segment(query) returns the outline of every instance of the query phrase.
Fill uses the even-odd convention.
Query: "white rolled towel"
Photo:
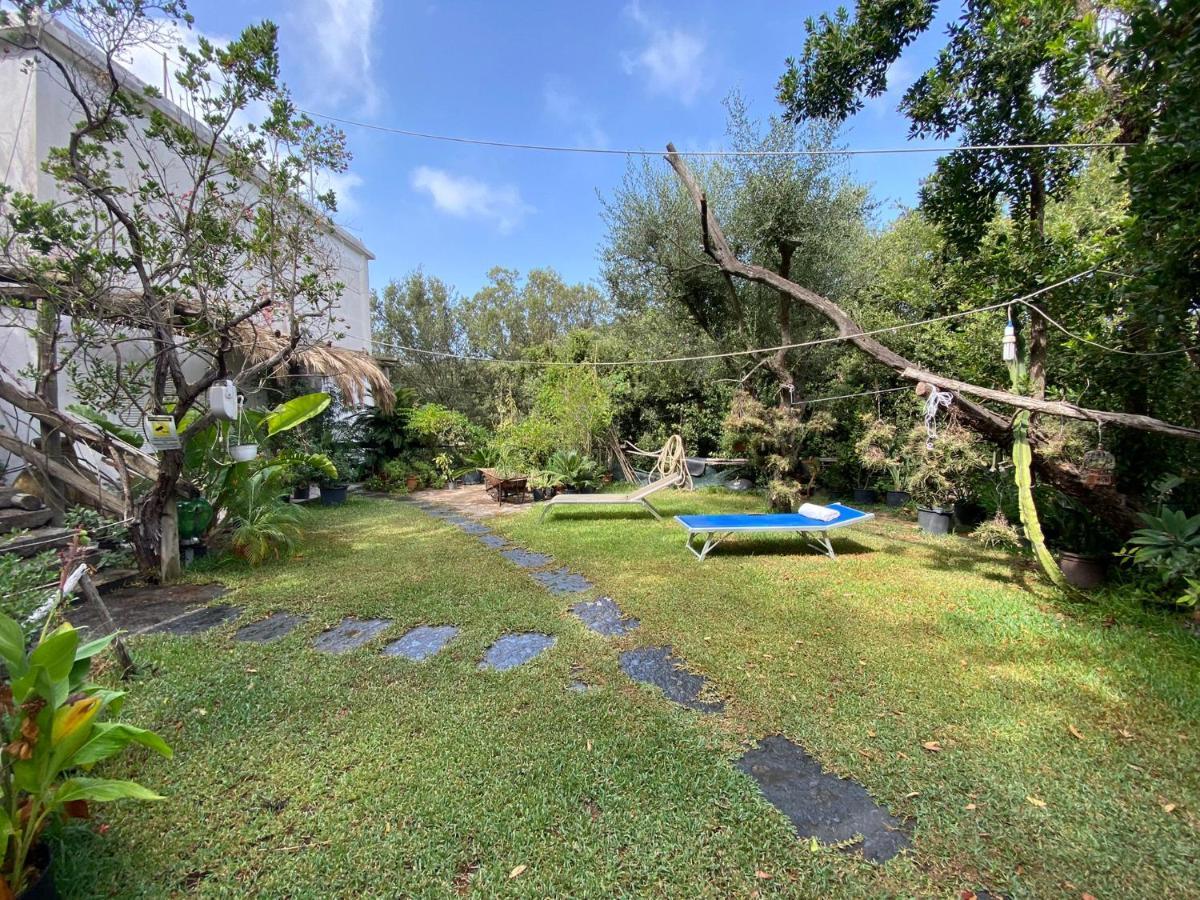
[[[827,522],[837,519],[839,515],[837,511],[824,506],[810,503],[803,503],[798,510],[798,514],[820,521]]]

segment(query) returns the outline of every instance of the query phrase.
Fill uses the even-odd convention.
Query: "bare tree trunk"
[[[57,408],[59,387],[56,345],[58,326],[58,314],[53,300],[48,298],[37,301],[37,325],[36,334],[37,368],[35,392],[50,407]],[[39,472],[44,488],[44,499],[53,516],[52,523],[58,526],[62,525],[67,505],[65,491],[60,481],[49,472],[48,468]],[[61,465],[63,459],[62,436],[58,429],[44,421],[39,421],[41,448],[48,460]]]
[[[144,572],[156,572],[164,581],[179,576],[178,523],[175,498],[183,466],[184,454],[182,450],[163,450],[159,457],[159,473],[153,489],[146,495],[138,512],[138,520],[130,532],[134,551],[140,567]]]

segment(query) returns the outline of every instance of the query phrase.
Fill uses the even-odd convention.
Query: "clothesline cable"
[[[1135,357],[1162,357],[1191,352],[1200,349],[1200,345],[1163,351],[1133,351],[1107,346],[1072,332],[1031,301],[1037,297],[1097,272],[1097,268],[1090,268],[1018,297],[996,303],[918,321],[902,323],[871,330],[761,348],[690,356],[634,360],[619,360],[575,362],[487,357],[424,349],[374,340],[374,347],[457,361],[542,367],[576,367],[581,366],[612,367],[686,363],[758,355],[823,345],[899,331],[988,312],[1014,305],[1022,305],[1071,338],[1106,352]]]
[[[1060,142],[1052,143],[996,144],[965,145],[956,147],[938,146],[921,146],[874,148],[781,150],[676,150],[678,156],[706,158],[739,157],[792,157],[853,156],[936,153],[941,154],[964,151],[1051,150],[1088,151],[1102,149],[1117,149],[1135,146],[1133,142]],[[664,155],[662,150],[635,149],[537,144],[472,138],[427,132],[355,120],[302,109],[306,115],[343,125],[418,139],[503,149],[544,152],[642,157]]]
[[[878,395],[904,391],[913,391],[913,385],[906,386],[844,394],[835,396],[815,398],[800,401],[805,405]]]
[[[552,360],[531,360],[507,359],[459,354],[443,351],[428,350],[383,342],[375,342],[376,346],[434,357],[475,362],[552,367],[573,367],[583,365],[606,367],[666,364],[703,361],[771,353],[786,350],[798,349],[893,332],[991,311],[1016,303],[1023,303],[1092,273],[1095,269],[1087,269],[1017,298],[914,322],[909,322],[861,332],[755,349],[677,357],[635,360],[616,360],[581,363]]]

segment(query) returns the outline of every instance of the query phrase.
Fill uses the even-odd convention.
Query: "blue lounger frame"
[[[685,545],[701,561],[723,540],[738,533],[795,532],[812,542],[831,558],[837,558],[829,539],[829,531],[874,519],[874,514],[851,508],[838,503],[832,503],[827,507],[838,512],[838,518],[827,522],[797,514],[747,514],[679,515],[674,517],[687,531]],[[704,545],[698,549],[692,541],[696,534],[705,536]]]

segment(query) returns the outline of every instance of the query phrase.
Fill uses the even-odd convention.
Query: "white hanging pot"
[[[229,447],[229,452],[232,459],[236,462],[247,462],[256,458],[258,453],[258,444],[237,444]]]

